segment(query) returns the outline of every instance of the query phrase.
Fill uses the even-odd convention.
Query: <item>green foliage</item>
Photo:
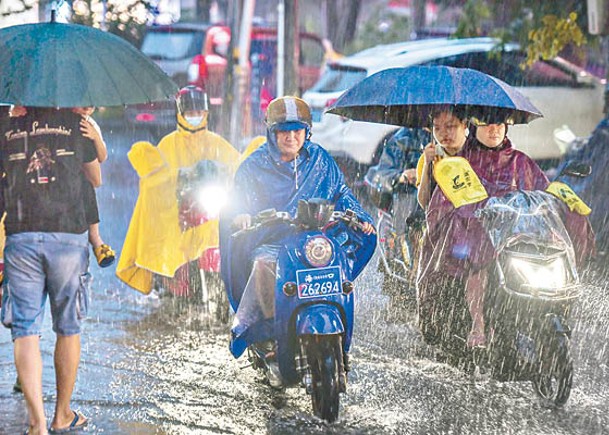
[[[483,22],[487,20],[491,17],[491,11],[487,4],[484,0],[467,0],[466,4],[463,7],[463,12],[454,35],[453,36],[457,38],[464,38],[482,36],[483,34]]]
[[[573,44],[578,47],[586,43],[586,38],[577,23],[577,13],[571,12],[567,18],[560,18],[555,15],[547,15],[542,18],[542,26],[532,30],[528,33],[529,43],[527,47],[527,56],[526,65],[530,66],[540,58],[549,59],[556,56],[569,44]]]
[[[149,0],[132,0],[128,2],[117,0],[116,1],[110,0],[106,1],[106,9],[104,14],[104,4],[99,0],[74,0],[72,22],[99,28],[105,26],[108,32],[115,34],[125,39],[134,45],[139,47],[146,24],[151,16],[153,8]]]
[[[488,35],[499,38],[502,43],[511,41],[519,43],[527,52],[527,60],[521,67],[531,66],[538,59],[548,59],[556,56],[566,49],[578,49],[579,55],[583,55],[582,46],[588,42],[582,30],[587,28],[586,1],[570,0],[535,1],[527,0],[467,0],[463,7],[463,14],[460,20],[455,36],[462,37]],[[451,0],[444,0],[444,4],[451,3]],[[577,56],[577,50],[571,52]]]
[[[412,31],[412,23],[409,17],[392,14],[388,14],[382,11],[378,11],[358,30],[358,34],[354,41],[345,48],[345,54],[351,54],[364,49],[380,44],[388,44],[410,40]]]

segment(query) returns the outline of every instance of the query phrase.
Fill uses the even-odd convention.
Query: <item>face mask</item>
[[[199,116],[193,117],[185,116],[184,118],[190,125],[194,127],[199,126],[199,125],[202,121],[204,117],[203,116]]]

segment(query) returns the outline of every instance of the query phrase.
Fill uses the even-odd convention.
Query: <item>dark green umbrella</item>
[[[50,107],[114,106],[161,101],[176,94],[178,87],[155,63],[126,41],[112,34],[87,26],[51,22],[19,25],[0,29],[0,102],[27,106]]]

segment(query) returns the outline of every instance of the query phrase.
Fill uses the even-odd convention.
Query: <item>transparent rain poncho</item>
[[[493,197],[488,200],[484,208],[478,210],[475,214],[481,221],[483,226],[488,232],[492,244],[497,253],[517,242],[530,243],[540,250],[544,251],[548,248],[565,251],[571,264],[575,264],[575,256],[572,242],[561,217],[563,206],[557,198],[544,191],[514,191],[502,197]]]
[[[280,250],[280,246],[272,245],[263,245],[255,250],[253,257],[254,259],[251,272],[243,293],[241,300],[236,312],[233,324],[233,334],[238,337],[249,328],[256,324],[265,320],[273,319],[275,312],[275,293],[276,267],[277,259]]]
[[[433,287],[435,282],[446,277],[463,280],[473,271],[488,267],[496,257],[499,240],[507,234],[517,232],[524,236],[528,232],[534,237],[544,226],[550,233],[541,236],[552,239],[572,240],[578,267],[594,252],[594,236],[587,218],[569,210],[567,206],[544,193],[550,183],[537,164],[525,154],[513,148],[507,137],[501,146],[493,149],[484,147],[471,136],[463,149],[463,157],[468,161],[487,191],[489,198],[480,202],[455,208],[439,189],[435,190],[426,213],[427,230],[422,245],[417,284],[423,298],[427,296],[427,287]],[[497,204],[519,191],[527,192],[512,204],[521,208],[519,201],[537,201],[541,198],[550,198],[553,204],[553,212],[546,219],[552,219],[550,224],[540,222],[541,216],[526,218],[526,212],[517,223],[513,215],[509,218],[497,217],[491,235],[476,214],[488,204]],[[553,234],[559,228],[566,228],[567,237],[561,232]]]

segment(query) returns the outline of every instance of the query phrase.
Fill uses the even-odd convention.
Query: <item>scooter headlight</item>
[[[328,265],[332,258],[333,252],[332,244],[330,242],[326,237],[320,236],[316,236],[309,239],[305,244],[304,251],[307,262],[313,267],[323,267]]]
[[[208,219],[214,219],[218,218],[220,211],[226,203],[228,198],[226,190],[221,186],[215,186],[207,186],[199,190],[197,197],[197,202],[207,215]]]
[[[565,263],[565,257],[559,256],[543,261],[534,261],[526,258],[512,257],[510,261],[512,276],[507,276],[508,283],[517,290],[523,286],[535,289],[561,289],[569,284],[569,273]]]

